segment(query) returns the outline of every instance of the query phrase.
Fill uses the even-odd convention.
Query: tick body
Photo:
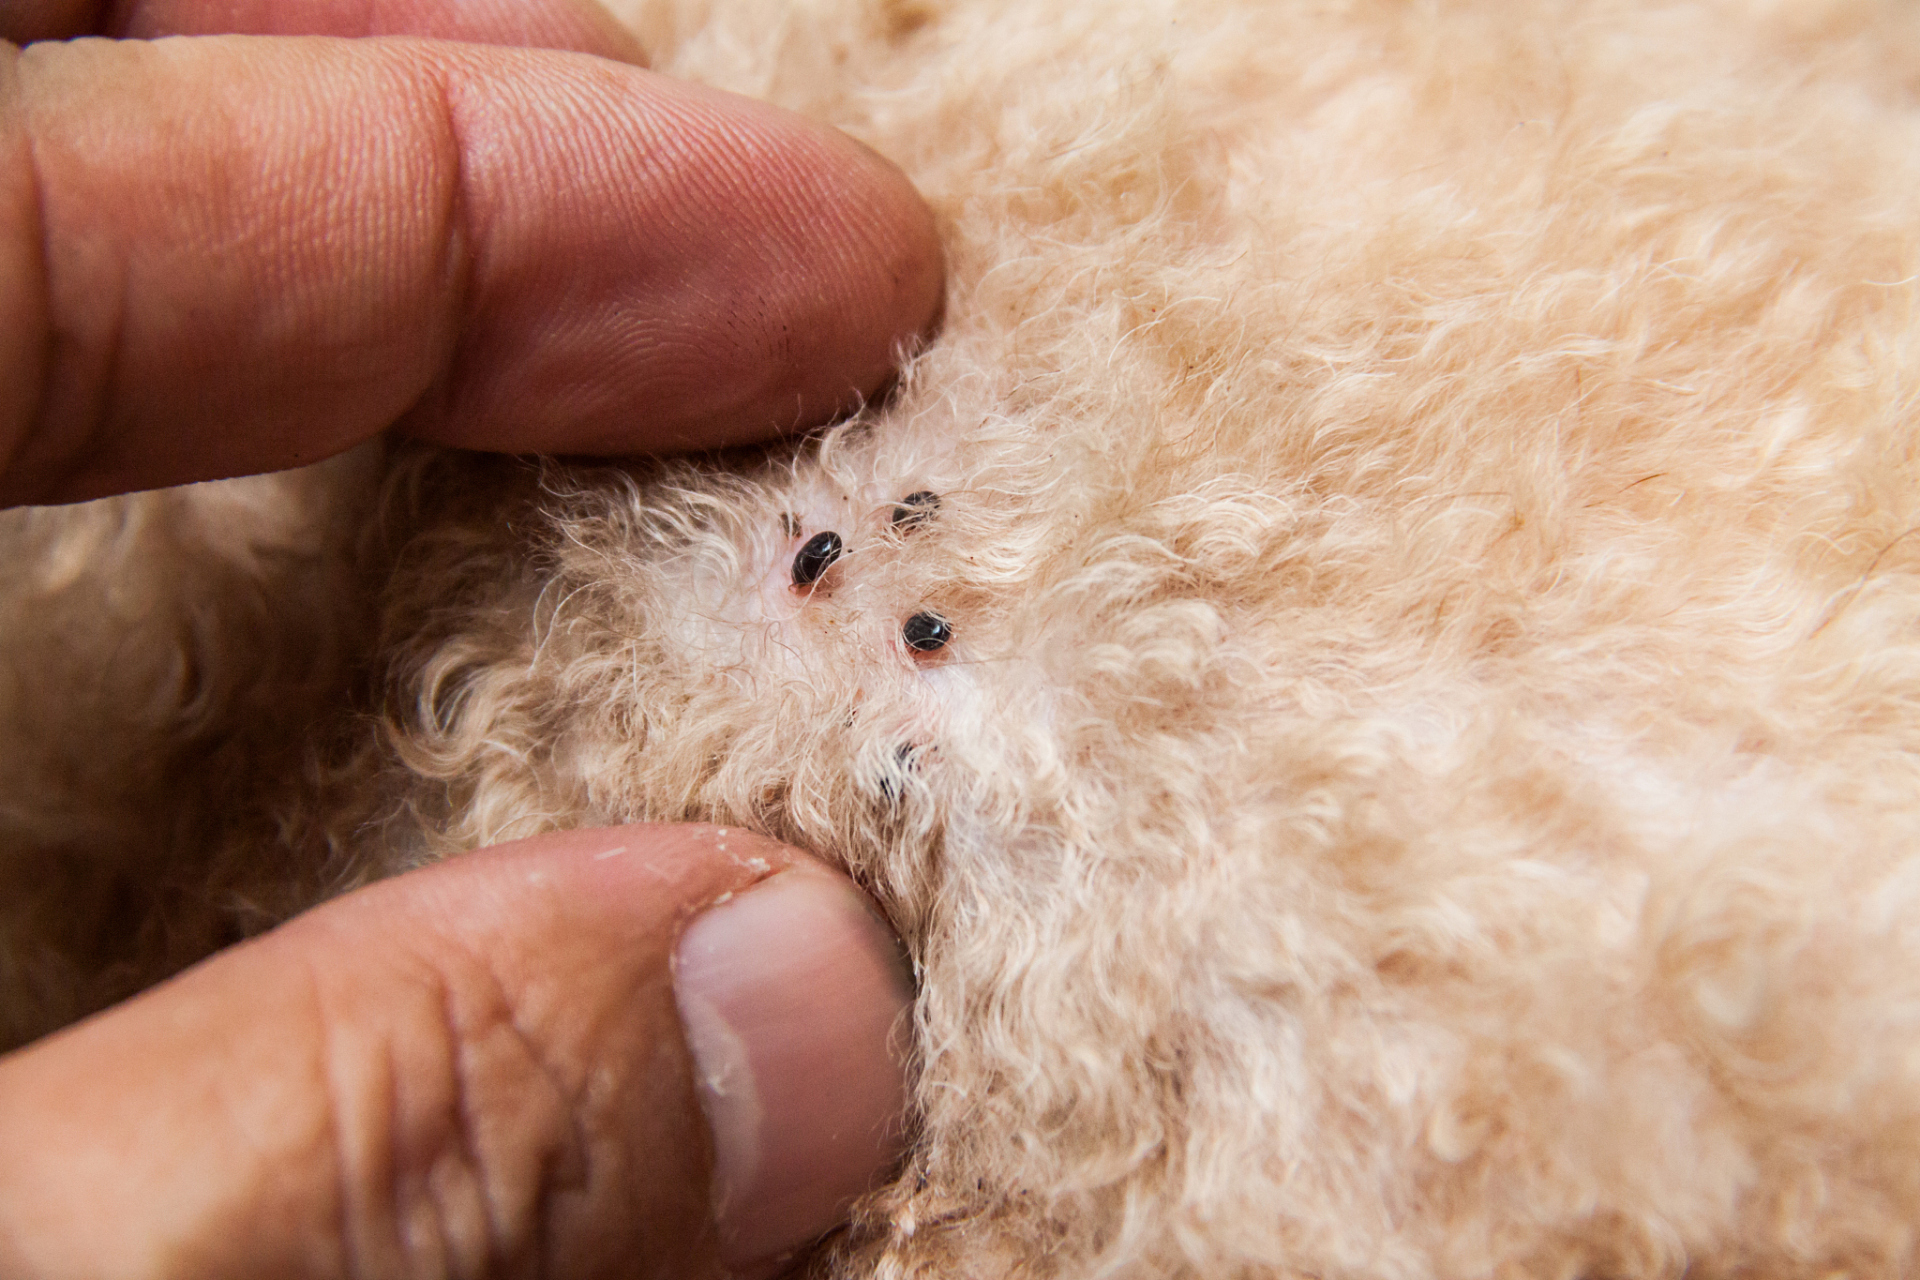
[[[939,496],[931,491],[918,491],[907,496],[892,509],[891,525],[904,531],[925,523],[940,506]]]
[[[879,780],[879,789],[883,797],[889,805],[897,805],[902,800],[906,777],[917,770],[919,749],[912,744],[902,744],[895,750],[894,761],[896,772],[882,773]]]
[[[902,628],[903,640],[912,651],[924,653],[936,651],[945,647],[952,638],[952,628],[945,619],[931,612],[919,612],[907,619]]]
[[[841,537],[836,532],[826,531],[815,535],[802,546],[793,559],[791,571],[792,581],[795,587],[807,587],[813,585],[843,553],[844,547]]]

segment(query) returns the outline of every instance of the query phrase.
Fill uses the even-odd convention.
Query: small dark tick
[[[932,652],[942,648],[952,639],[952,628],[945,619],[931,612],[920,612],[909,618],[903,626],[903,637],[908,647],[916,652]]]
[[[919,750],[914,744],[902,744],[896,750],[894,756],[895,772],[883,773],[879,780],[879,790],[889,805],[897,805],[902,799],[906,776],[917,771]]]
[[[925,523],[940,506],[940,496],[930,491],[918,491],[908,495],[892,510],[891,523],[897,528],[911,528]]]
[[[791,571],[793,584],[797,587],[806,587],[816,582],[843,553],[843,541],[836,532],[827,531],[815,535],[805,543],[795,555]]]

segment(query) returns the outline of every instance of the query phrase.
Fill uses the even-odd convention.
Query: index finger
[[[438,442],[497,450],[622,453],[731,444],[822,421],[873,392],[937,309],[943,277],[930,215],[898,171],[838,134],[762,105],[579,54],[410,41],[216,37],[121,43],[91,40],[0,50],[0,453],[0,501],[58,501],[316,461],[395,423]]]

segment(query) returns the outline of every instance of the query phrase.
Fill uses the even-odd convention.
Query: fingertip
[[[46,306],[36,311],[9,295],[21,351],[48,342],[42,377],[0,386],[0,429],[21,436],[0,499],[60,502],[316,461],[392,425],[442,444],[499,451],[626,455],[742,444],[823,423],[877,397],[938,318],[945,270],[932,214],[899,169],[830,128],[760,103],[581,54],[430,41],[209,38],[156,43],[81,41],[20,55],[17,97],[38,180],[29,196],[0,209],[0,248],[46,264]]]
[[[193,1276],[491,1273],[530,1267],[566,1274],[709,1274],[729,1264],[746,1270],[830,1227],[897,1153],[904,1093],[899,1015],[910,995],[890,933],[847,880],[792,847],[734,829],[644,826],[554,834],[464,856],[352,892],[61,1034],[0,1060],[0,1253],[33,1274],[145,1273],[160,1252]],[[729,1117],[731,1141],[752,1153],[753,1173],[716,1220],[709,1192],[714,1150],[695,1086],[732,1063],[752,1085],[757,1115]],[[712,1048],[716,1034],[740,1047],[732,1060]]]
[[[468,855],[432,870],[454,886],[429,915],[428,938],[450,929],[457,944],[500,926],[477,920],[473,903],[518,901],[513,929],[545,941],[523,961],[513,940],[488,947],[489,968],[515,990],[515,1023],[541,1042],[543,1054],[582,1075],[643,1059],[617,1038],[637,1027],[668,1035],[650,1012],[637,1024],[603,1014],[587,1019],[616,1037],[569,1045],[553,1034],[554,1014],[523,994],[563,976],[569,1009],[577,1014],[624,990],[643,1008],[668,991],[692,1091],[659,1074],[659,1055],[646,1055],[656,1074],[626,1081],[624,1161],[647,1196],[679,1196],[693,1175],[711,1214],[710,1236],[682,1235],[683,1248],[713,1248],[722,1267],[737,1277],[770,1275],[844,1219],[856,1199],[883,1183],[905,1149],[913,983],[903,947],[872,901],[844,875],[798,849],[742,829],[700,825],[639,826],[554,833]],[[685,1119],[671,1116],[684,1097],[706,1139],[706,1162],[659,1140]],[[540,921],[557,910],[568,922]],[[664,971],[664,986],[645,975]]]
[[[495,1205],[509,1255],[535,1242],[559,1274],[610,1274],[641,1258],[662,1274],[709,1274],[760,1258],[766,1238],[787,1249],[829,1230],[898,1153],[904,1054],[889,1037],[908,991],[893,937],[846,878],[798,849],[735,827],[639,825],[552,833],[466,854],[339,899],[270,938],[318,972],[332,1020],[320,1040],[332,1048],[334,1126],[350,1149],[390,1152],[397,1163],[374,1171],[376,1184],[415,1187],[457,1151],[460,1180],[485,1190],[448,1212],[447,1235],[456,1242],[485,1239],[470,1205]],[[677,975],[692,944],[696,982],[730,960],[724,979],[699,986],[747,1052],[739,1063],[757,1072],[758,1124],[747,1133],[763,1175],[735,1207],[767,1219],[746,1235],[753,1257],[736,1256],[740,1228],[711,1197],[715,1156],[725,1149],[699,1096],[713,1056],[680,1001]],[[409,1206],[362,1198],[351,1236],[399,1251]],[[395,1111],[369,1104],[385,1087],[405,1104]],[[564,1195],[547,1185],[556,1168],[566,1169]],[[445,1084],[447,1063],[458,1063],[459,1088]]]
[[[468,329],[443,381],[410,414],[405,428],[422,438],[465,447],[602,454],[686,450],[746,443],[822,424],[876,397],[938,320],[944,289],[944,260],[932,213],[899,168],[835,130],[757,101],[656,75],[630,74],[499,94],[493,77],[454,90],[462,135],[486,163],[469,166],[468,213],[483,248]],[[549,193],[543,211],[523,207],[532,191]],[[526,142],[508,163],[516,182],[494,165]],[[498,126],[508,106],[517,139]]]

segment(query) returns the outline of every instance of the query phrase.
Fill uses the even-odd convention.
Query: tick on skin
[[[933,652],[945,647],[952,638],[952,628],[945,619],[936,614],[922,611],[912,616],[904,623],[902,631],[903,638],[908,647],[917,652]]]
[[[904,531],[925,523],[940,507],[940,496],[930,491],[916,491],[902,499],[900,504],[894,507],[891,518],[892,525]]]
[[[815,535],[802,546],[793,559],[791,571],[792,581],[795,587],[805,587],[813,585],[844,552],[842,538],[836,532],[826,531]]]

